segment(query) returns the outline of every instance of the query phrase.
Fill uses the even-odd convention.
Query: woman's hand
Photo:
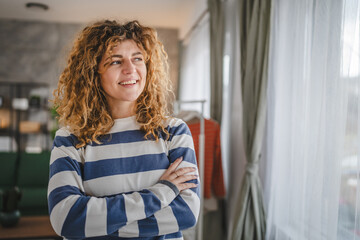
[[[161,177],[160,180],[166,180],[174,184],[178,189],[180,191],[188,189],[197,187],[197,184],[193,183],[185,183],[188,181],[195,179],[199,178],[198,177],[197,175],[190,175],[192,174],[185,175],[185,174],[196,171],[196,169],[192,167],[187,167],[181,168],[177,170],[176,169],[180,164],[183,159],[182,156],[174,161],[164,173]]]

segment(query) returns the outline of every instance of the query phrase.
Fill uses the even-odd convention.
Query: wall
[[[170,73],[170,77],[172,81],[174,89],[174,93],[176,94],[178,85],[179,67],[179,32],[177,29],[173,29],[157,28],[158,35],[160,40],[164,45],[165,51],[167,52],[169,59]]]
[[[65,65],[67,56],[77,33],[82,29],[84,25],[80,24],[59,23],[34,21],[8,20],[0,20],[0,81],[11,82],[35,82],[48,83],[52,89],[56,87],[59,76]],[[170,75],[176,87],[178,76],[178,29],[172,29],[158,28],[159,38],[163,41],[165,48],[169,55]]]
[[[65,57],[75,33],[82,27],[76,24],[65,24],[38,22],[19,21],[9,20],[0,20],[0,39],[1,37],[0,48],[1,53],[0,60],[0,81],[15,82],[38,82],[47,83],[52,86],[56,86],[57,80],[62,68],[64,67]]]
[[[180,34],[180,39],[184,39],[191,29],[196,23],[201,15],[206,11],[207,11],[207,0],[196,0],[192,2],[192,5],[188,5],[185,7],[189,8],[186,12],[188,13],[186,18],[184,20],[184,24],[181,26],[179,36]]]

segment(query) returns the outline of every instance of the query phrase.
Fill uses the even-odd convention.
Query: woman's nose
[[[125,60],[123,64],[123,70],[124,74],[130,74],[135,72],[136,70],[135,65],[129,60]]]

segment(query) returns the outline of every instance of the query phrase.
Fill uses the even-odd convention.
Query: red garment
[[[223,176],[222,161],[221,153],[220,134],[220,127],[218,123],[214,120],[204,119],[205,125],[204,129],[205,133],[204,160],[205,164],[204,173],[204,179],[201,180],[204,181],[204,198],[210,198],[212,192],[216,197],[221,198],[225,197],[225,189]],[[200,121],[192,124],[188,124],[194,141],[196,156],[198,160],[198,166],[199,164],[199,145],[200,125]]]

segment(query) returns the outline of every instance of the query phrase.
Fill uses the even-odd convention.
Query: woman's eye
[[[144,59],[142,57],[139,57],[135,58],[135,61],[142,61]]]
[[[110,65],[114,65],[121,64],[121,61],[114,61],[110,63]]]

